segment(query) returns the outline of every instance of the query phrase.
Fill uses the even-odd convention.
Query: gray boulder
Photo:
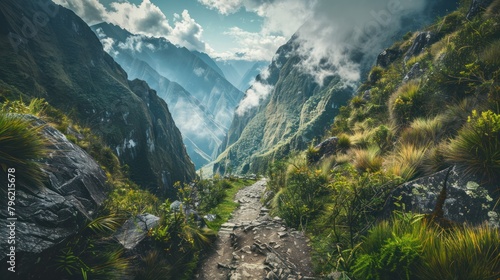
[[[30,115],[25,118],[33,119],[33,126],[43,126],[41,133],[48,141],[50,151],[48,157],[42,160],[42,169],[47,178],[47,182],[41,187],[27,186],[19,182],[16,188],[15,212],[16,222],[16,254],[24,254],[23,260],[28,259],[54,247],[80,231],[85,224],[95,216],[96,211],[106,198],[106,175],[99,165],[83,150],[66,139],[64,135],[41,120]],[[1,239],[0,251],[5,252],[9,245],[6,239]],[[7,216],[6,207],[0,207],[0,218],[5,221]],[[0,230],[0,236],[7,236],[7,229],[4,225]],[[22,172],[22,169],[15,172]]]
[[[118,229],[114,236],[119,243],[127,250],[133,250],[139,243],[145,239],[147,235],[149,230],[158,226],[160,219],[159,217],[147,213],[145,214],[138,215],[135,217],[131,218],[124,223],[120,229]]]
[[[405,210],[420,213],[427,214],[434,213],[435,210],[442,211],[443,218],[453,222],[461,224],[465,223],[473,225],[478,225],[486,222],[493,227],[500,227],[500,218],[498,207],[494,205],[498,199],[498,192],[494,192],[499,186],[482,185],[478,179],[468,176],[459,173],[456,168],[450,168],[429,176],[420,178],[402,185],[394,190],[386,204],[385,209],[386,216],[394,210],[400,210],[394,203],[404,204]],[[443,191],[443,186],[447,187]],[[440,197],[442,193],[445,195]]]

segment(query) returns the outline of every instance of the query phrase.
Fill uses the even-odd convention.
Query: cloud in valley
[[[243,115],[251,109],[258,106],[260,102],[267,98],[267,96],[274,90],[273,86],[265,84],[258,82],[254,82],[250,88],[246,91],[245,96],[238,106],[236,110],[236,114]]]

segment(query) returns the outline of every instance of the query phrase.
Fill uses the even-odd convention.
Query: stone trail
[[[266,185],[266,181],[262,180],[239,191],[234,199],[240,203],[239,208],[234,212],[231,219],[222,226],[213,249],[205,258],[200,265],[194,279],[210,280],[275,279],[295,280],[302,279],[314,279],[312,269],[309,242],[302,232],[286,227],[283,221],[278,217],[269,217],[269,210],[261,206],[260,199]]]

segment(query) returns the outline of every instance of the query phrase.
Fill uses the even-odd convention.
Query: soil
[[[302,232],[286,227],[281,218],[277,217],[270,217],[269,210],[262,206],[260,199],[265,189],[266,183],[265,178],[239,191],[234,199],[241,204],[233,213],[232,217],[227,223],[223,224],[212,251],[208,253],[201,263],[194,279],[212,280],[227,279],[233,280],[248,279],[314,279],[311,262],[309,241]]]

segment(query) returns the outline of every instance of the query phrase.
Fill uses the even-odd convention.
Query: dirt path
[[[202,262],[196,275],[196,279],[210,280],[271,279],[313,279],[309,244],[303,233],[286,227],[279,217],[270,217],[267,209],[262,207],[260,200],[266,184],[265,179],[239,191],[234,199],[240,203],[240,207],[234,212],[228,223],[223,224],[213,250]]]

